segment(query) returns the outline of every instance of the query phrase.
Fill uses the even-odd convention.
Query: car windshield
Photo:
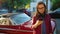
[[[29,21],[31,18],[24,13],[20,13],[22,14],[17,14],[13,15],[10,17],[13,22],[14,23],[18,25],[25,22]]]

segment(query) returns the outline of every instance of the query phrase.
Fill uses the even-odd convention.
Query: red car
[[[8,16],[10,15],[6,15],[10,18],[5,17],[7,16],[2,16],[6,19],[1,19],[0,21],[3,21],[0,25],[0,33],[9,34],[33,34],[33,30],[29,27],[31,27],[31,18],[24,13],[20,13],[22,14],[15,14]],[[2,17],[1,16],[1,18],[2,18]],[[5,20],[6,21],[4,21],[4,20]]]
[[[6,16],[2,16],[6,19],[1,19],[0,21],[2,21],[2,23],[0,22],[1,23],[0,26],[0,33],[7,34],[33,34],[33,29],[31,29],[32,22],[31,18],[24,13],[19,13],[21,14],[10,14],[8,15],[7,13],[8,19]],[[9,17],[9,15],[10,15],[10,16]],[[55,25],[54,24],[54,26],[55,26]]]

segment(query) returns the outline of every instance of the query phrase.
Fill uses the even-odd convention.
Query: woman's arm
[[[36,28],[41,24],[44,22],[41,20],[37,20],[35,24],[31,26],[33,27],[31,28]]]

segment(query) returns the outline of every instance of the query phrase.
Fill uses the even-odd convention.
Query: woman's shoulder
[[[47,16],[51,17],[47,12],[46,16]]]
[[[46,14],[46,17],[51,19],[51,16],[48,14]]]

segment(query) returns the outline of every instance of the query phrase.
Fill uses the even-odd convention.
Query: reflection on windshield
[[[31,18],[24,13],[20,14],[18,14],[11,16],[12,21],[17,24],[19,24],[29,21]]]

